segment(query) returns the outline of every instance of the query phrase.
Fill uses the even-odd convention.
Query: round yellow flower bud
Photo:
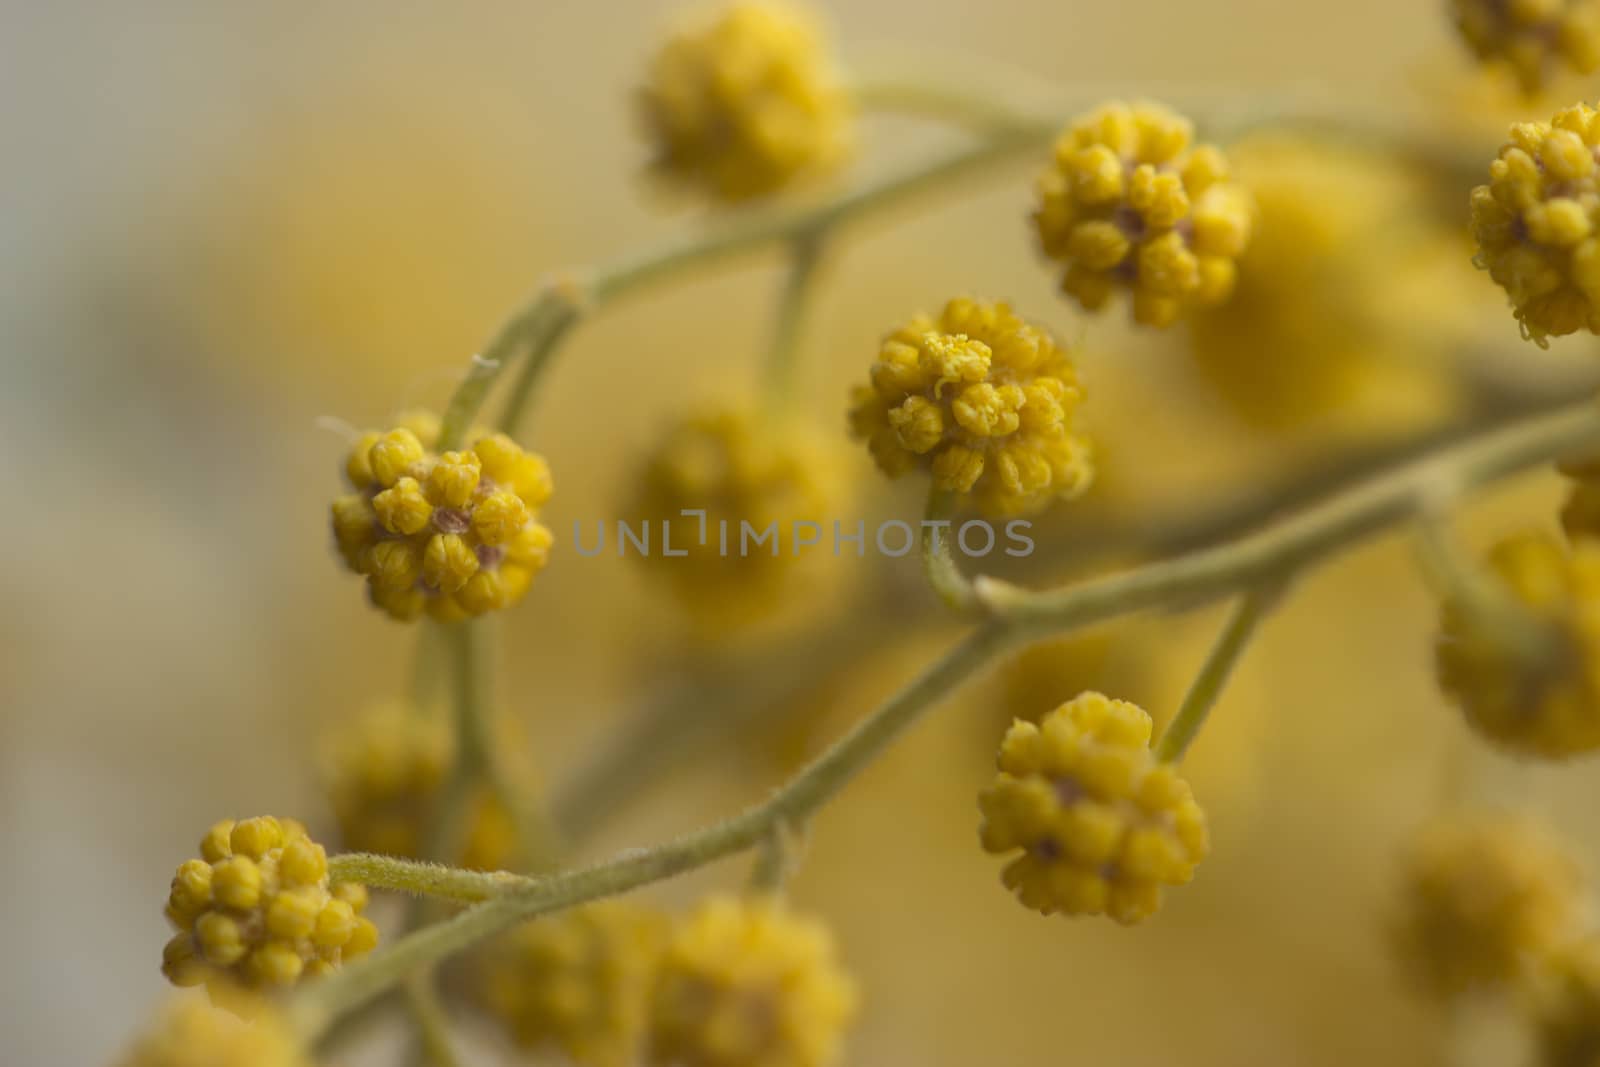
[[[1528,533],[1503,540],[1489,554],[1489,568],[1525,618],[1485,620],[1452,599],[1443,604],[1435,663],[1441,689],[1461,707],[1469,724],[1486,739],[1511,753],[1553,760],[1600,748],[1600,543],[1579,540],[1568,552],[1552,536]],[[1509,628],[1512,621],[1520,621],[1520,635]]]
[[[855,388],[849,418],[853,436],[866,442],[880,469],[893,478],[918,467],[931,472],[936,489],[967,495],[981,510],[995,514],[1025,514],[1082,493],[1093,479],[1089,442],[1073,428],[1073,415],[1084,394],[1071,359],[1046,332],[1020,319],[1008,305],[961,298],[950,301],[937,319],[921,315],[884,339],[867,384]]]
[[[582,1067],[629,1067],[638,1062],[644,1039],[650,996],[667,931],[666,918],[655,911],[622,902],[601,902],[523,925],[496,943],[484,966],[483,998],[522,1049],[537,1053],[554,1048]]]
[[[1600,142],[1600,113],[1582,104],[1561,111],[1550,121],[1513,124],[1508,140],[1490,167],[1490,182],[1474,189],[1471,198],[1471,228],[1478,247],[1477,261],[1507,293],[1524,335],[1544,347],[1549,337],[1583,331],[1600,332],[1600,237],[1595,233],[1600,215],[1600,165],[1595,158]]]
[[[1057,141],[1053,162],[1037,179],[1039,205],[1032,216],[1044,254],[1066,267],[1061,288],[1088,311],[1100,310],[1119,289],[1131,293],[1134,320],[1161,328],[1173,324],[1188,307],[1214,305],[1228,298],[1234,284],[1235,262],[1251,238],[1252,209],[1248,193],[1229,178],[1227,160],[1211,145],[1191,146],[1192,126],[1187,120],[1153,103],[1111,103],[1076,121]]]
[[[445,723],[403,704],[385,702],[332,732],[325,746],[322,775],[344,844],[350,849],[418,859],[426,830],[455,757],[453,733]],[[517,840],[513,819],[487,788],[481,788],[475,801],[458,865],[477,870],[505,869],[514,853]]]
[[[370,921],[358,915],[367,900],[361,887],[329,886],[327,858],[322,846],[310,840],[302,826],[294,821],[265,817],[216,823],[201,842],[202,858],[183,862],[174,877],[165,914],[178,932],[163,949],[163,973],[176,985],[238,986],[249,989],[283,987],[320,974],[375,947],[378,932]]]
[[[309,1067],[312,1061],[302,1050],[290,1031],[265,1003],[235,999],[236,1015],[188,997],[168,1004],[154,1027],[139,1037],[117,1063],[121,1067]]]
[[[1600,68],[1600,4],[1592,0],[1451,0],[1451,16],[1469,49],[1482,63],[1509,67],[1525,93],[1532,94],[1545,88],[1555,73],[1563,69],[1580,74],[1591,74]]]
[[[1586,916],[1586,886],[1581,870],[1565,845],[1532,821],[1504,816],[1446,820],[1428,828],[1412,846],[1404,867],[1402,905],[1395,932],[1403,962],[1428,992],[1444,997],[1511,986],[1527,975],[1534,964],[1579,933]]]
[[[777,899],[718,896],[707,900],[675,930],[663,957],[651,1007],[649,1063],[661,1067],[825,1067],[838,1059],[843,1032],[855,1016],[858,998],[855,982],[840,968],[831,932],[820,922],[798,916]]]
[[[712,21],[686,28],[669,39],[657,56],[638,100],[645,128],[655,152],[655,168],[667,177],[692,185],[721,200],[737,201],[773,193],[807,173],[830,170],[848,151],[851,102],[824,49],[824,43],[809,12],[771,0],[736,0]]]
[[[635,482],[626,510],[631,528],[649,538],[650,550],[633,553],[705,622],[740,623],[770,611],[809,572],[807,550],[798,547],[801,534],[815,534],[818,546],[810,556],[824,556],[843,491],[839,465],[831,451],[800,428],[744,409],[723,409],[696,413],[672,425],[650,454]]]
[[[366,577],[372,602],[396,619],[412,620],[426,613],[440,621],[451,621],[511,606],[525,594],[535,574],[546,564],[553,537],[537,520],[537,510],[549,497],[553,488],[545,461],[502,434],[477,435],[470,449],[434,454],[439,424],[432,416],[410,416],[389,432],[363,434],[354,444],[344,466],[355,492],[336,498],[331,509],[335,542],[348,568]]]
[[[1161,886],[1186,884],[1209,849],[1206,820],[1187,783],[1174,766],[1156,761],[1150,750],[1152,719],[1139,707],[1089,691],[1049,713],[1039,724],[1015,721],[1000,746],[997,779],[980,794],[981,842],[986,851],[999,855],[1021,852],[1004,870],[1004,882],[1026,906],[1045,914],[1106,914],[1125,925],[1140,921],[1158,910]]]
[[[1539,1067],[1595,1067],[1595,1049],[1600,1048],[1600,936],[1591,934],[1568,945],[1545,960],[1532,980],[1530,997],[1538,1054],[1536,1060]]]

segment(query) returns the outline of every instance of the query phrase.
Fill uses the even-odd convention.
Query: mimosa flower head
[[[168,1005],[150,1030],[140,1036],[117,1062],[117,1067],[312,1067],[311,1059],[304,1053],[288,1029],[266,1003],[258,1003],[245,1012],[249,1020],[187,996]]]
[[[1048,713],[1039,724],[1017,720],[1006,734],[998,754],[998,776],[979,796],[982,848],[998,856],[1019,853],[1004,870],[1004,880],[1024,905],[1045,914],[1106,915],[1127,925],[1150,917],[1160,907],[1161,887],[1186,884],[1210,848],[1205,816],[1176,767],[1156,760],[1150,749],[1152,720],[1140,707],[1088,691]]]
[[[1007,303],[952,299],[937,318],[921,314],[883,340],[867,384],[855,388],[849,413],[852,434],[867,444],[880,470],[894,478],[915,469],[930,471],[935,489],[966,495],[980,510],[995,514],[1024,514],[1081,494],[1093,480],[1089,440],[1074,425],[1073,416],[1084,395],[1073,360],[1045,331],[1019,318]]]
[[[1453,598],[1445,602],[1435,656],[1440,687],[1462,710],[1470,726],[1489,741],[1514,754],[1555,760],[1600,748],[1600,543],[1580,541],[1569,551],[1553,538],[1539,533],[1509,537],[1492,548],[1488,563],[1497,587],[1505,592],[1511,615],[1488,619]]]
[[[843,1032],[857,1012],[856,984],[839,966],[831,933],[822,923],[796,915],[777,899],[718,896],[705,901],[673,934],[663,960],[652,1009],[649,1063],[662,1067],[825,1067],[838,1061]]]
[[[546,564],[553,537],[537,519],[537,510],[553,492],[550,471],[542,457],[526,451],[504,434],[470,434],[471,447],[437,454],[438,423],[430,416],[413,416],[386,432],[366,432],[353,444],[344,468],[354,491],[333,501],[332,520],[337,546],[348,568],[366,578],[372,602],[396,620],[415,620],[425,613],[438,621],[453,621],[509,607],[524,597],[536,573]]]
[[[1130,293],[1134,320],[1157,327],[1171,326],[1188,307],[1214,305],[1228,298],[1233,286],[1237,259],[1251,238],[1252,209],[1248,193],[1232,179],[1222,151],[1210,145],[1193,146],[1191,123],[1159,105],[1110,103],[1074,123],[1056,143],[1053,162],[1037,179],[1039,203],[1032,217],[1044,254],[1065,267],[1061,288],[1087,311],[1098,311],[1120,290]]]
[[[655,911],[624,902],[607,901],[523,925],[496,944],[485,966],[483,995],[486,1002],[520,1047],[532,1052],[555,1048],[581,1067],[631,1067],[638,1062],[648,1020],[650,996],[667,933],[667,919]]]
[[[1470,199],[1472,232],[1478,247],[1477,261],[1506,292],[1525,336],[1544,346],[1548,338],[1583,331],[1600,332],[1600,235],[1595,234],[1600,217],[1600,113],[1581,103],[1560,112],[1549,122],[1524,122],[1511,127],[1509,139],[1489,168],[1489,182],[1474,189]]]
[[[830,169],[848,152],[851,102],[825,48],[825,42],[810,12],[777,0],[736,0],[711,21],[687,27],[664,44],[639,95],[641,114],[655,153],[655,167],[666,176],[700,188],[719,200],[737,201],[773,193],[807,174]]]
[[[261,817],[240,821],[224,820],[215,824],[200,843],[200,857],[183,862],[174,876],[165,914],[177,931],[164,950],[162,972],[176,985],[238,986],[246,989],[279,988],[335,971],[342,962],[370,951],[378,940],[377,928],[362,914],[368,898],[364,887],[350,884],[330,885],[326,853],[295,821]]]
[[[1540,961],[1579,932],[1586,917],[1586,882],[1569,849],[1537,823],[1508,816],[1449,819],[1428,827],[1412,846],[1404,867],[1403,895],[1396,931],[1402,962],[1426,990],[1441,997],[1508,987],[1525,978]]]
[[[1466,45],[1481,62],[1509,67],[1525,93],[1534,94],[1544,88],[1559,69],[1585,75],[1600,69],[1600,4],[1592,0],[1451,0],[1451,15]]]

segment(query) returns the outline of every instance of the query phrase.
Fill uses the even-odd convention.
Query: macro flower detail
[[[1503,65],[1511,70],[1524,92],[1531,95],[1545,87],[1560,68],[1584,76],[1600,69],[1600,4],[1592,0],[1451,0],[1451,15],[1465,43],[1480,63]]]
[[[629,1067],[638,1062],[648,1020],[650,997],[667,931],[666,918],[655,911],[610,900],[523,925],[501,940],[486,961],[483,978],[483,998],[521,1048],[533,1052],[555,1048],[580,1067]]]
[[[1056,142],[1053,161],[1037,180],[1038,205],[1032,217],[1044,255],[1066,267],[1060,287],[1087,311],[1099,311],[1119,289],[1131,293],[1134,320],[1162,328],[1173,324],[1188,307],[1220,304],[1233,290],[1237,259],[1250,241],[1253,211],[1248,193],[1231,178],[1223,152],[1210,145],[1193,145],[1190,121],[1154,103],[1110,103],[1075,122]]]
[[[1079,496],[1092,482],[1091,448],[1086,437],[1073,426],[1073,416],[1084,395],[1073,361],[1047,333],[1018,317],[1008,304],[960,298],[949,301],[937,318],[920,315],[884,339],[866,385],[855,387],[849,419],[853,437],[866,442],[880,470],[894,478],[918,467],[931,472],[935,489],[967,495],[981,510],[1001,515],[1036,512],[1054,501]]]
[[[1431,826],[1414,842],[1404,866],[1401,908],[1395,931],[1402,959],[1423,988],[1444,997],[1511,986],[1529,975],[1534,965],[1579,933],[1586,918],[1586,885],[1579,866],[1565,845],[1532,821],[1506,816],[1453,819]]]
[[[384,703],[331,733],[323,757],[323,780],[345,846],[352,850],[419,859],[425,830],[437,809],[444,783],[457,758],[452,730],[441,720],[399,703]],[[512,819],[486,786],[480,786],[472,807],[459,866],[478,870],[502,870],[514,855],[517,839]]]
[[[663,958],[651,1010],[649,1063],[663,1067],[826,1067],[838,1059],[843,1031],[852,1020],[858,1007],[856,986],[837,961],[832,934],[822,923],[796,915],[778,899],[717,896],[706,901],[674,931]]]
[[[1600,544],[1581,539],[1568,550],[1550,536],[1526,533],[1503,540],[1492,549],[1488,562],[1496,588],[1507,594],[1505,608],[1490,619],[1452,598],[1444,603],[1435,657],[1440,688],[1461,708],[1471,727],[1498,747],[1523,756],[1558,759],[1600,748]]]
[[[794,424],[765,418],[755,410],[727,408],[697,412],[671,425],[650,452],[634,483],[627,509],[635,526],[662,540],[637,556],[653,575],[662,580],[697,617],[706,622],[744,622],[773,608],[807,571],[804,560],[790,544],[797,524],[811,523],[827,531],[842,493],[842,477],[834,455],[819,441]]]
[[[1006,733],[998,755],[998,776],[979,796],[982,847],[996,856],[1021,852],[1003,871],[1003,880],[1025,906],[1045,914],[1108,915],[1124,925],[1139,922],[1159,909],[1161,887],[1186,884],[1210,848],[1205,815],[1175,766],[1157,761],[1150,749],[1152,719],[1141,707],[1088,691],[1052,711],[1038,723],[1017,720]]]
[[[1472,232],[1478,248],[1477,261],[1506,292],[1525,336],[1544,347],[1551,336],[1563,336],[1583,330],[1600,333],[1600,235],[1595,234],[1600,217],[1600,113],[1582,104],[1561,111],[1550,121],[1513,124],[1508,140],[1489,168],[1490,182],[1474,189],[1470,198]]]
[[[127,1052],[116,1062],[119,1067],[311,1067],[311,1059],[302,1050],[293,1035],[267,1004],[255,1004],[246,1013],[248,1020],[199,1000],[187,997],[165,1006],[154,1026],[135,1040]]]
[[[553,537],[537,519],[537,510],[551,495],[552,483],[546,462],[503,434],[476,436],[470,448],[440,453],[431,451],[439,430],[436,419],[417,415],[386,432],[366,432],[354,443],[346,463],[346,474],[355,491],[334,500],[331,517],[337,546],[349,569],[366,577],[372,602],[396,620],[413,620],[425,613],[439,621],[454,621],[509,607],[520,600],[547,561]]]
[[[808,12],[774,0],[736,0],[712,21],[683,29],[659,51],[638,100],[658,172],[727,202],[773,194],[805,174],[829,170],[847,153],[852,105],[827,52],[822,34]]]
[[[1590,934],[1568,945],[1544,960],[1531,985],[1531,1010],[1539,1067],[1594,1067],[1596,1049],[1600,1047],[1600,935]]]
[[[364,887],[352,884],[329,885],[326,853],[295,821],[263,817],[240,821],[224,820],[214,825],[200,844],[201,857],[180,864],[173,881],[165,914],[178,932],[165,946],[162,971],[174,985],[239,986],[248,989],[283,987],[332,972],[344,961],[371,951],[378,939],[377,928],[361,914],[368,898]]]

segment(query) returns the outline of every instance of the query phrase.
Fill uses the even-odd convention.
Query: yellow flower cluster
[[[1579,74],[1590,74],[1600,68],[1600,4],[1593,0],[1452,0],[1451,14],[1467,46],[1481,62],[1506,65],[1526,93],[1533,94],[1545,87],[1554,71],[1562,67]]]
[[[1087,310],[1100,310],[1119,289],[1131,292],[1134,320],[1161,328],[1173,324],[1188,307],[1218,304],[1229,296],[1235,279],[1235,262],[1249,242],[1253,210],[1246,190],[1231,180],[1222,151],[1210,145],[1191,146],[1193,128],[1187,120],[1158,105],[1111,103],[1076,121],[1056,143],[1053,162],[1036,181],[1039,203],[1033,218],[1043,252],[1066,267],[1061,287]]]
[[[1435,656],[1440,687],[1461,707],[1470,726],[1493,743],[1516,754],[1558,759],[1600,748],[1600,543],[1581,540],[1568,551],[1551,536],[1526,534],[1504,539],[1490,552],[1489,565],[1514,608],[1526,616],[1520,620],[1488,619],[1453,599],[1444,603]],[[1507,625],[1519,621],[1516,633]]]
[[[1188,785],[1173,765],[1156,761],[1150,749],[1152,720],[1140,707],[1088,691],[1049,713],[1040,723],[1014,721],[1000,746],[997,779],[979,795],[983,849],[999,855],[1021,852],[1005,869],[1003,879],[1025,906],[1046,914],[1106,914],[1124,925],[1141,921],[1159,909],[1161,886],[1186,884],[1209,848],[1206,820]]]
[[[629,508],[635,527],[647,524],[651,536],[667,538],[639,556],[690,607],[708,620],[743,621],[772,607],[803,570],[800,554],[793,546],[795,523],[815,523],[822,537],[829,537],[842,482],[835,456],[798,428],[739,407],[695,413],[671,426],[649,456],[635,484]],[[775,525],[776,534],[755,542]],[[704,512],[703,516],[682,514],[685,510]]]
[[[837,1060],[843,1031],[853,1018],[858,1004],[855,983],[839,966],[830,930],[818,922],[798,916],[776,899],[721,896],[708,899],[674,932],[663,958],[651,1010],[649,1062],[664,1067],[825,1067]]]
[[[1073,361],[1045,331],[1024,321],[1005,303],[958,298],[948,302],[937,319],[922,314],[884,339],[866,385],[857,386],[851,400],[850,421],[853,436],[866,442],[879,468],[893,478],[919,467],[931,471],[935,489],[965,494],[983,511],[999,514],[1029,513],[1084,492],[1093,478],[1088,439],[1073,430],[1073,415],[1084,395]]]
[[[1533,967],[1579,932],[1586,913],[1586,886],[1581,870],[1563,843],[1529,820],[1503,817],[1446,820],[1429,828],[1413,846],[1405,864],[1402,909],[1396,932],[1403,960],[1427,991],[1445,997],[1489,989],[1510,987],[1530,974]]]
[[[470,448],[437,454],[431,450],[439,432],[436,418],[415,415],[388,431],[363,433],[351,449],[344,469],[355,492],[337,498],[331,506],[337,547],[350,569],[367,577],[372,602],[398,620],[414,620],[425,612],[438,621],[454,621],[507,607],[519,601],[547,559],[553,535],[536,520],[537,509],[551,496],[552,482],[546,462],[502,434],[478,436]]]
[[[1569,945],[1545,961],[1538,979],[1534,984],[1532,1000],[1539,1067],[1594,1067],[1600,1047],[1600,936],[1590,935]]]
[[[296,821],[259,817],[236,822],[227,819],[215,824],[200,843],[201,857],[183,862],[173,879],[166,914],[178,933],[166,944],[162,970],[178,986],[237,984],[245,988],[283,987],[333,971],[344,961],[372,950],[379,934],[370,920],[361,915],[368,899],[365,888],[354,884],[329,885],[326,853]]]
[[[602,902],[523,925],[496,945],[485,966],[483,996],[491,1011],[501,1019],[519,1046],[533,1052],[554,1048],[582,1067],[629,1067],[638,1062],[648,1020],[650,996],[667,931],[665,917],[654,911],[621,902]]]
[[[1600,112],[1581,104],[1561,111],[1550,121],[1513,124],[1508,140],[1490,167],[1490,182],[1474,189],[1471,198],[1471,228],[1478,247],[1478,262],[1507,293],[1524,334],[1543,346],[1550,336],[1564,336],[1584,329],[1600,333],[1600,201]]]
[[[1600,538],[1600,457],[1588,457],[1561,463],[1557,469],[1571,481],[1570,491],[1561,513],[1562,526],[1568,537],[1574,540]]]
[[[824,49],[822,37],[808,12],[771,0],[737,0],[709,23],[691,27],[669,39],[656,58],[640,97],[642,117],[661,172],[728,202],[774,193],[804,174],[829,169],[847,153],[852,106],[848,96]]]
[[[139,1037],[125,1055],[117,1061],[118,1067],[310,1067],[311,1062],[282,1021],[263,1003],[246,1012],[249,1021],[188,996],[167,1006],[154,1028]]]
[[[435,811],[442,787],[456,757],[453,734],[442,721],[399,703],[384,703],[335,731],[328,740],[323,761],[323,779],[344,843],[349,849],[419,859],[425,830]],[[459,862],[465,868],[496,871],[506,867],[517,846],[513,818],[485,787],[479,787]]]

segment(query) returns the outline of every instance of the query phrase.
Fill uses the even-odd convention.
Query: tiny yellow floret
[[[1044,255],[1066,267],[1061,288],[1087,311],[1101,310],[1118,290],[1130,293],[1134,320],[1157,327],[1170,326],[1190,307],[1215,305],[1227,299],[1233,287],[1237,260],[1250,240],[1253,207],[1247,191],[1232,179],[1222,151],[1210,145],[1193,145],[1190,121],[1156,104],[1113,102],[1076,121],[1056,142],[1053,161],[1037,180],[1038,206],[1032,216]]]
[[[1024,905],[1045,914],[1106,915],[1127,925],[1151,916],[1160,905],[1161,887],[1186,884],[1209,849],[1207,824],[1187,782],[1173,765],[1157,761],[1150,749],[1152,718],[1138,706],[1087,691],[1046,715],[1038,724],[1017,720],[1006,733],[998,755],[998,778],[980,794],[982,847],[997,856],[1021,852],[1006,868],[1002,877]]]
[[[1435,663],[1441,688],[1462,710],[1470,726],[1490,742],[1514,754],[1557,760],[1600,748],[1600,544],[1584,538],[1567,550],[1553,537],[1532,532],[1503,539],[1489,553],[1489,568],[1515,614],[1498,613],[1491,620],[1451,598],[1443,604]]]
[[[386,433],[372,432],[359,436],[345,462],[346,474],[355,492],[338,497],[332,505],[332,525],[337,547],[348,568],[366,577],[371,601],[395,619],[412,620],[425,613],[439,621],[451,621],[509,607],[524,596],[534,576],[545,564],[554,537],[537,519],[537,510],[550,496],[552,485],[544,459],[524,450],[504,434],[474,434],[471,448],[437,454],[431,451],[439,430],[434,417],[414,414]]]
[[[187,996],[166,1006],[154,1027],[140,1036],[117,1062],[117,1067],[311,1067],[311,1058],[303,1051],[290,1030],[268,1004],[235,991],[228,996],[235,1014]]]
[[[484,968],[483,999],[523,1050],[536,1053],[558,1051],[580,1067],[631,1067],[639,1061],[647,1024],[650,998],[667,932],[666,917],[653,910],[622,902],[610,901],[590,905],[523,925],[497,942]]]
[[[672,36],[658,53],[639,97],[641,113],[658,172],[724,201],[738,201],[770,194],[806,175],[830,170],[848,153],[853,105],[825,49],[825,43],[810,12],[775,0],[736,0],[710,21],[693,25]]]
[[[884,339],[866,385],[857,386],[851,399],[850,422],[853,437],[866,442],[880,470],[893,478],[918,468],[931,472],[935,489],[966,495],[981,511],[1004,515],[1036,512],[1057,500],[1074,498],[1089,486],[1093,472],[1089,442],[1073,425],[1073,416],[1084,395],[1074,363],[1047,333],[1018,317],[1006,303],[952,299],[937,318],[920,315]]]
[[[675,930],[664,955],[651,1007],[648,1063],[656,1067],[825,1067],[838,1061],[843,1033],[857,1012],[857,984],[840,968],[831,931],[820,922],[797,915],[778,899],[719,896],[707,900]]]
[[[206,985],[214,990],[235,986],[246,989],[280,988],[324,973],[376,946],[377,932],[371,921],[359,915],[367,899],[360,886],[329,886],[326,852],[294,821],[263,817],[235,822],[227,819],[214,825],[201,843],[202,858],[181,863],[171,885],[166,914],[177,932],[164,948],[162,970],[178,986]]]
[[[1440,997],[1511,988],[1530,974],[1540,961],[1580,932],[1587,916],[1587,884],[1570,848],[1532,820],[1502,815],[1455,818],[1432,825],[1412,844],[1403,869],[1402,895],[1395,933],[1402,961],[1425,991]]]
[[[1594,0],[1451,0],[1451,15],[1466,45],[1481,63],[1509,68],[1524,92],[1531,96],[1546,87],[1560,70],[1587,76],[1600,69],[1600,4]]]
[[[1477,186],[1470,195],[1471,229],[1478,246],[1477,261],[1506,292],[1524,335],[1544,347],[1551,336],[1563,336],[1583,330],[1600,333],[1600,236],[1595,232],[1600,218],[1600,112],[1582,103],[1561,111],[1550,121],[1513,124],[1508,140],[1490,167],[1488,184]]]

